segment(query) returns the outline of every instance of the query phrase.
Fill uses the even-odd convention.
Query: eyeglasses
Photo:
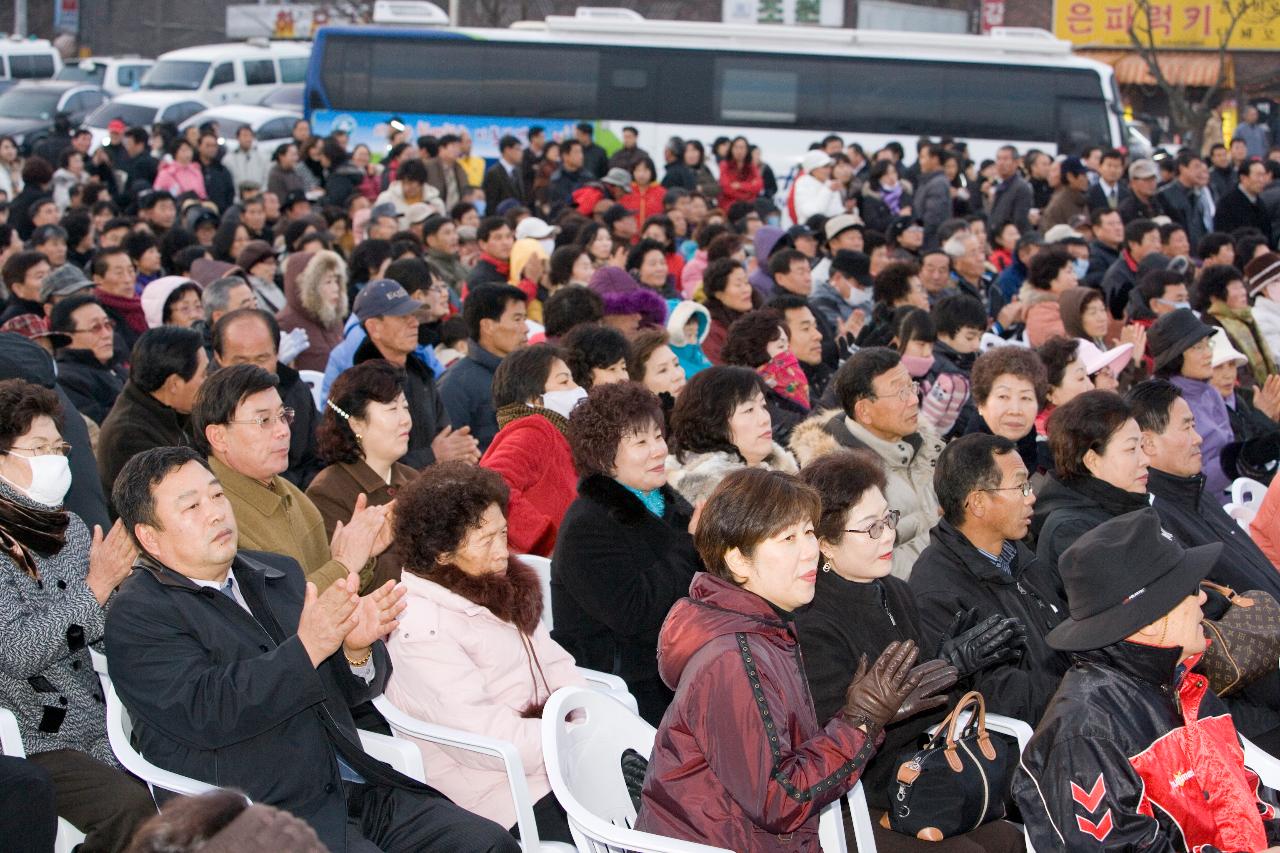
[[[89,333],[96,334],[104,331],[114,331],[115,327],[114,321],[107,319],[96,322],[92,326],[85,328],[73,329],[73,333]]]
[[[256,425],[259,429],[269,430],[277,421],[286,425],[290,425],[294,422],[296,411],[292,408],[284,408],[279,415],[272,416],[260,417],[243,420],[230,420],[226,422],[229,424],[235,424]]]
[[[920,384],[914,381],[894,394],[884,395],[871,394],[871,399],[883,399],[895,397],[902,402],[907,402],[918,397],[920,390]]]
[[[1209,338],[1207,336],[1188,348],[1187,352],[1203,352],[1212,350],[1212,345]]]
[[[12,453],[16,451],[22,451],[17,455],[29,454],[33,457],[37,456],[52,455],[67,456],[71,449],[71,445],[64,442],[52,443],[54,444],[43,443],[27,448],[12,447],[8,452]]]
[[[899,510],[889,510],[884,518],[871,524],[870,526],[864,529],[846,529],[845,533],[855,533],[864,534],[874,540],[878,540],[886,528],[890,530],[896,530],[901,514]]]
[[[1031,482],[1028,481],[1016,486],[995,488],[981,489],[978,491],[995,492],[1015,490],[1019,491],[1024,498],[1029,496],[1034,492],[1034,488]]]

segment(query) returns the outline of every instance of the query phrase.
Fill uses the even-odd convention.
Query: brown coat
[[[393,463],[390,485],[385,482],[363,461],[331,464],[322,470],[305,492],[322,515],[329,538],[333,533],[337,522],[349,523],[357,497],[362,493],[367,495],[368,506],[380,506],[391,502],[400,490],[419,474],[412,467],[398,463]],[[400,580],[402,565],[398,550],[394,543],[361,573],[361,594],[365,594],[390,580]]]
[[[309,347],[298,355],[292,366],[295,370],[313,370],[323,372],[326,368],[330,351],[343,340],[343,326],[348,313],[346,266],[339,255],[331,251],[294,253],[286,262],[284,275],[286,307],[276,315],[282,332],[289,332],[296,328],[303,328],[308,335]],[[340,302],[336,311],[322,308],[319,292],[321,282],[330,271],[339,275]],[[333,315],[324,323],[319,313],[326,309]]]

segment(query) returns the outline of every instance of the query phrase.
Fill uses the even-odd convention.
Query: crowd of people
[[[586,684],[580,666],[621,676],[657,739],[635,796],[638,829],[739,851],[816,850],[818,813],[862,780],[881,851],[1023,850],[1023,833],[1003,819],[936,841],[896,832],[889,817],[903,762],[964,691],[1038,730],[1001,792],[1039,850],[1261,850],[1280,838],[1279,799],[1244,765],[1237,735],[1280,757],[1280,672],[1272,666],[1218,685],[1201,624],[1237,608],[1232,590],[1280,600],[1280,251],[1280,148],[1255,158],[1241,143],[1141,160],[1099,147],[1066,157],[1008,146],[979,164],[957,140],[919,140],[913,162],[896,142],[871,152],[834,134],[814,143],[782,186],[747,137],[669,141],[656,164],[630,127],[611,156],[584,123],[570,139],[503,137],[493,163],[472,156],[466,134],[391,139],[380,159],[339,133],[317,139],[300,119],[290,140],[263,157],[249,128],[110,128],[110,144],[90,152],[86,131],[55,141],[57,165],[0,140],[11,195],[0,206],[0,621],[10,637],[0,670],[0,703],[16,716],[27,758],[0,760],[0,834],[9,850],[49,850],[58,814],[85,833],[83,852],[216,849],[519,850],[504,771],[421,741],[425,784],[366,755],[357,731],[390,732],[371,700],[380,695],[409,716],[513,743],[521,756],[541,838],[573,843],[541,756],[541,709],[555,689]],[[249,796],[177,799],[161,809],[112,754],[91,648],[105,653],[138,750],[156,766]],[[1243,477],[1271,486],[1247,531],[1229,512],[1229,485]],[[546,601],[527,555],[551,559]]]

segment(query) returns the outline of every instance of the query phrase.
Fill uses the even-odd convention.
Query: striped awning
[[[1156,59],[1163,75],[1171,84],[1192,87],[1206,87],[1214,85],[1218,78],[1219,68],[1219,53],[1211,51],[1161,51]],[[1138,52],[1130,50],[1081,50],[1079,55],[1112,65],[1115,71],[1117,82],[1122,85],[1155,85],[1156,81],[1146,61]],[[1225,57],[1226,69],[1225,87],[1230,88],[1234,86],[1234,68],[1233,57],[1229,54]]]

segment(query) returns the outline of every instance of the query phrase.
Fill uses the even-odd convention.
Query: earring
[[[831,570],[831,565],[828,559],[824,555],[823,560],[821,567],[821,571],[828,574]]]
[[[362,434],[361,434],[356,433],[355,436],[357,443],[362,443]]]

